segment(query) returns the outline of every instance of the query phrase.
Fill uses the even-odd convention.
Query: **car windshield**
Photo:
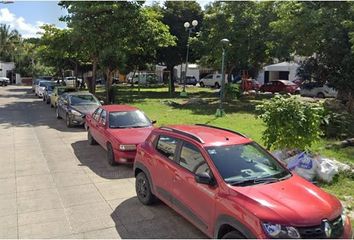
[[[138,110],[134,110],[136,111],[131,111],[111,112],[109,115],[109,127],[112,128],[133,128],[148,127],[152,125],[151,121],[148,119],[144,113]]]
[[[268,153],[255,143],[250,143],[238,145],[218,146],[205,148],[207,151],[223,179],[228,183],[232,185],[240,185],[240,186],[256,184],[262,182],[261,180],[277,181],[291,176],[290,172],[287,170]]]
[[[40,82],[39,85],[40,87],[44,87],[48,85],[50,83],[48,82]]]
[[[70,97],[70,101],[71,105],[75,105],[92,104],[98,104],[97,98],[96,100],[92,95],[84,94],[86,95],[73,95]]]

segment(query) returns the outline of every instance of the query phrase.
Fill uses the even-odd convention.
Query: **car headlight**
[[[278,238],[282,239],[291,238],[300,238],[300,235],[296,228],[289,226],[285,226],[278,224],[266,223],[262,223],[263,228],[268,237],[273,238]]]
[[[122,145],[119,146],[119,149],[122,151],[131,151],[136,150],[136,145],[131,144],[127,145],[122,144]]]
[[[347,217],[347,216],[344,210],[344,208],[341,215],[341,220],[344,227]]]
[[[75,110],[71,109],[70,112],[72,115],[77,116],[83,116],[83,114]]]

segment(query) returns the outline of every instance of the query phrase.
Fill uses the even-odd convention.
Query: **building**
[[[267,83],[267,82],[275,80],[286,80],[293,81],[297,79],[298,77],[296,76],[297,72],[298,67],[299,69],[299,64],[292,62],[283,62],[279,63],[266,66],[259,72],[257,79],[257,81],[261,84]]]
[[[16,79],[14,70],[15,68],[15,63],[13,62],[1,62],[0,60],[0,77],[6,77],[10,79],[10,83],[15,83],[15,79]]]

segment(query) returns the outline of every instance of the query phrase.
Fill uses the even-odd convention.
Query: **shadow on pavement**
[[[155,204],[150,206],[146,206],[140,203],[136,196],[120,202],[111,215],[116,224],[117,231],[122,239],[139,239],[143,238],[148,239],[167,239],[165,238],[180,239],[207,238],[206,236],[189,222],[179,215],[176,212],[160,201]]]
[[[13,126],[18,127],[26,126],[30,125],[35,126],[47,126],[48,128],[52,128],[62,132],[83,132],[84,128],[81,126],[71,128],[67,128],[63,120],[56,119],[55,110],[54,108],[50,108],[50,105],[45,103],[41,98],[36,97],[32,91],[30,87],[18,87],[6,89],[5,94],[0,94],[0,124],[9,124],[4,126],[5,129]],[[8,103],[7,98],[17,98],[18,100]],[[6,94],[6,92],[13,92],[13,94]]]
[[[87,166],[91,170],[97,175],[103,178],[110,179],[117,179],[130,178],[134,177],[132,165],[126,165],[110,166],[106,158],[106,152],[101,146],[97,145],[89,145],[88,141],[78,141],[71,144],[75,155],[80,162],[82,166]]]

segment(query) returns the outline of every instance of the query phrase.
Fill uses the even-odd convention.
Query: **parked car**
[[[77,78],[75,76],[71,76],[69,77],[65,77],[64,80],[65,85],[69,87],[73,87],[80,86],[80,85],[82,81],[82,79],[80,78],[75,79]],[[75,81],[77,80],[77,82]]]
[[[209,86],[210,87],[220,88],[221,87],[222,75],[223,74],[210,74],[200,79],[199,83],[201,87]],[[225,83],[227,83],[228,82],[227,77],[227,75],[225,75]]]
[[[261,86],[260,89],[261,92],[282,93],[298,94],[300,91],[300,90],[297,85],[291,82],[292,81],[282,80],[273,80],[275,81],[271,81]]]
[[[10,84],[10,79],[5,77],[0,77],[0,85],[3,86],[8,86],[6,85]]]
[[[42,98],[44,93],[45,88],[47,85],[52,83],[51,81],[45,80],[40,80],[36,86],[35,87],[35,95],[39,97],[40,98]]]
[[[60,86],[59,84],[55,82],[52,82],[46,86],[44,90],[43,97],[43,101],[47,103],[48,105],[50,102],[50,98],[55,87]]]
[[[262,238],[266,239],[275,238],[350,238],[352,233],[350,219],[343,212],[343,208],[339,200],[332,195],[285,168],[276,158],[252,140],[239,133],[229,130],[206,125],[176,125],[154,129],[145,142],[138,146],[134,166],[134,171],[136,179],[136,191],[139,201],[146,205],[152,204],[157,197],[192,223],[211,238]]]
[[[134,107],[126,105],[108,105],[99,107],[92,115],[86,115],[86,128],[88,132],[88,140],[91,145],[98,143],[107,151],[107,160],[110,165],[114,165],[118,163],[133,163],[135,157],[137,145],[145,141],[145,140],[152,130],[154,121],[152,121],[140,110]]]
[[[135,73],[134,76],[130,75],[127,79],[129,83],[131,83],[138,84],[138,83],[143,85],[154,84],[158,83],[160,80],[158,75],[154,73],[140,73],[140,77],[139,78],[139,73]]]
[[[40,79],[38,78],[32,81],[32,92],[35,92],[35,89],[39,82],[40,81],[44,79]]]
[[[186,85],[192,85],[196,86],[198,82],[198,81],[195,76],[191,75],[187,76],[186,77]],[[184,84],[184,79],[183,77],[180,81],[180,84]]]
[[[75,125],[83,125],[85,122],[85,116],[88,114],[92,114],[101,104],[99,100],[95,96],[90,93],[86,92],[66,92],[59,97],[57,106],[56,111],[56,117],[59,119],[64,118],[66,122],[66,127],[71,127]]]
[[[64,93],[67,92],[74,92],[77,90],[74,88],[72,88],[64,86],[55,86],[52,93],[50,96],[50,104],[52,108],[55,107],[57,107],[58,98]]]
[[[312,97],[325,98],[330,97],[334,98],[337,97],[337,93],[338,93],[334,88],[327,84],[322,84],[314,82],[309,82],[311,83],[306,83],[301,85],[301,89],[300,92],[301,96]]]

